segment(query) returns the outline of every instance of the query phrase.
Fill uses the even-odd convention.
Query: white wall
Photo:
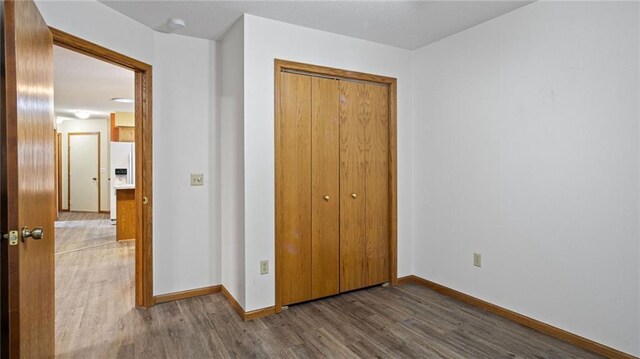
[[[218,173],[212,173],[208,168],[215,164],[216,153],[210,153],[214,127],[210,125],[216,118],[215,95],[215,75],[216,47],[214,42],[158,33],[95,1],[37,1],[38,8],[49,25],[153,65],[153,166],[153,204],[154,295],[220,284],[220,256],[218,232],[211,229],[218,217],[209,202],[214,197],[209,188],[211,183],[218,183]],[[189,187],[189,173],[205,173],[205,187]]]
[[[587,2],[537,2],[416,51],[414,61],[414,149],[413,262],[415,274],[634,355],[640,355],[639,176],[639,3]],[[473,251],[483,254],[483,268],[472,266]]]
[[[241,17],[226,34],[221,45],[222,55],[221,130],[221,200],[222,247],[223,255],[222,282],[225,287],[241,306],[245,307],[245,230],[244,163],[244,21]]]
[[[208,141],[209,161],[209,177],[208,181],[209,185],[209,229],[211,236],[211,247],[214,261],[210,265],[218,269],[218,278],[217,282],[221,284],[223,279],[222,260],[222,242],[221,231],[222,225],[221,218],[222,208],[221,204],[222,200],[221,171],[222,162],[221,151],[221,121],[220,121],[222,110],[221,102],[222,84],[222,48],[221,43],[216,41],[210,47],[210,54],[209,58],[210,66],[209,81],[211,85],[211,94],[214,98],[209,103],[210,113],[213,117],[209,124],[209,137]]]
[[[62,209],[69,209],[68,202],[68,133],[81,132],[100,132],[100,211],[110,211],[110,190],[109,173],[110,161],[109,157],[110,139],[110,129],[109,120],[105,119],[93,119],[91,120],[67,120],[57,125],[57,130],[61,135],[61,170],[62,187],[61,185],[62,205]]]
[[[154,33],[154,113],[153,117],[154,193],[154,293],[167,293],[204,287],[220,283],[220,240],[216,233],[212,232],[211,225],[217,226],[217,214],[212,215],[209,201],[211,184],[216,182],[217,173],[209,172],[209,158],[215,154],[210,153],[209,143],[210,139],[209,126],[215,119],[215,108],[208,105],[214,102],[215,83],[211,81],[211,73],[215,70],[211,65],[211,59],[215,57],[215,45],[212,41],[160,33]],[[190,176],[192,174],[204,173],[204,186],[190,186]]]
[[[152,65],[154,56],[153,45],[153,37],[154,31],[141,24],[94,0],[77,0],[69,1],[47,0],[36,0],[36,4],[48,25],[119,52]]]
[[[274,305],[275,287],[274,274],[274,234],[275,228],[274,197],[274,59],[277,58],[395,77],[398,79],[398,237],[398,276],[411,275],[410,234],[411,214],[410,210],[411,110],[411,55],[409,51],[248,15],[244,15],[245,28],[244,115],[245,241],[246,311],[253,310]],[[269,260],[271,266],[269,275],[260,275],[259,262],[265,259]]]

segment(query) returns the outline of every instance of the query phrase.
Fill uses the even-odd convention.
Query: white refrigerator
[[[116,221],[116,191],[113,185],[118,185],[135,184],[135,144],[130,142],[111,142],[110,147],[110,217],[112,221]]]

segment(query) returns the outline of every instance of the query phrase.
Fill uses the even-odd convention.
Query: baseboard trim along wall
[[[245,312],[243,318],[246,321],[256,319],[274,314],[275,314],[275,307],[269,307],[265,308],[259,309],[253,311]]]
[[[211,294],[220,292],[222,287],[221,285],[212,286],[183,291],[170,293],[154,296],[154,303],[157,304],[173,301],[190,298],[198,296]]]
[[[414,275],[398,278],[398,285],[413,283],[429,288],[437,292],[466,303],[483,309],[503,317],[561,340],[583,348],[609,358],[631,359],[638,358],[631,355],[572,333],[499,306],[447,287]]]
[[[231,294],[228,291],[223,285],[222,288],[222,293],[229,302],[233,309],[244,319],[244,310]]]
[[[223,285],[215,285],[201,288],[170,293],[154,296],[154,304],[158,304],[195,297],[205,295],[221,292],[229,302],[232,307],[240,316],[245,321],[255,319],[267,316],[275,313],[275,307],[269,307],[246,312],[235,299],[226,289]]]
[[[233,308],[240,316],[244,321],[255,319],[267,316],[275,313],[275,307],[270,307],[259,309],[253,311],[245,312],[244,310],[231,294],[228,292],[224,286],[222,286],[222,292],[229,302]]]

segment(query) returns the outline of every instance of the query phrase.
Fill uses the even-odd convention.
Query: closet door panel
[[[388,87],[368,84],[366,86],[367,97],[371,100],[366,109],[365,141],[366,145],[365,163],[366,171],[366,227],[366,257],[367,285],[374,285],[388,281],[389,273],[389,232],[390,228],[389,205],[389,188],[388,184],[389,172],[389,130]]]
[[[339,161],[339,137],[338,110],[339,106],[338,81],[324,78],[312,77],[312,84],[312,210],[312,298],[319,298],[335,294],[339,292]]]
[[[346,81],[339,81],[340,97],[340,238],[340,291],[343,292],[363,287],[367,284],[366,275],[365,200],[366,196],[365,189],[365,109],[370,101],[367,97],[365,84]]]
[[[283,72],[281,76],[279,139],[276,139],[279,147],[278,181],[279,197],[279,212],[280,259],[279,268],[281,284],[280,288],[283,305],[290,304],[311,299],[311,133],[311,77]]]

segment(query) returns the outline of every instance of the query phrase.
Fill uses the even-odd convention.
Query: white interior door
[[[69,207],[70,211],[98,212],[100,207],[99,185],[100,181],[99,167],[100,137],[100,133],[69,133],[68,142],[69,164]]]

